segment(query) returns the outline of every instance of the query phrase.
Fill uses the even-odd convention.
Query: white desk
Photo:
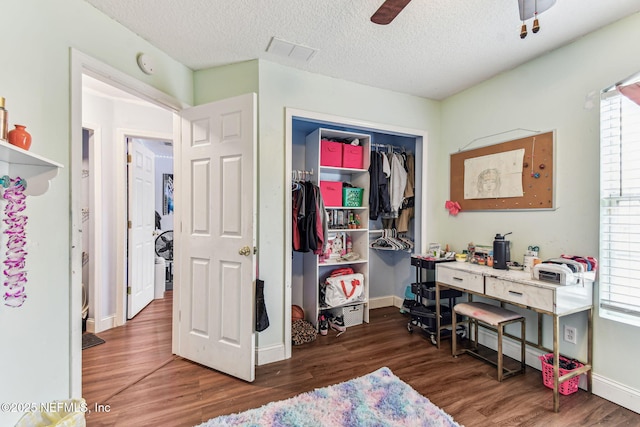
[[[437,331],[436,338],[438,349],[440,345],[441,331],[449,325],[441,325],[440,308],[440,290],[445,289],[456,289],[467,293],[470,300],[473,294],[531,310],[538,313],[538,338],[536,343],[527,340],[527,344],[554,353],[554,386],[553,395],[555,412],[559,412],[559,387],[560,383],[583,373],[587,373],[587,389],[590,394],[592,389],[593,305],[593,281],[585,280],[586,284],[580,283],[576,285],[564,286],[532,279],[530,273],[521,271],[503,270],[467,263],[454,262],[436,265],[436,313]],[[559,317],[583,311],[588,313],[587,338],[587,364],[559,378]],[[553,319],[553,349],[548,349],[542,346],[542,315],[550,315]]]

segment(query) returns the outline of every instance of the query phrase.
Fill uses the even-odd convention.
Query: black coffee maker
[[[508,235],[513,233],[510,232],[503,235],[497,234],[496,235],[493,242],[493,269],[499,269],[504,270],[508,269],[507,263],[510,261],[510,254],[509,241],[504,238]]]

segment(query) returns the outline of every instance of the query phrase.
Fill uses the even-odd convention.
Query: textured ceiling
[[[539,15],[541,30],[536,34],[531,33],[531,21],[527,22],[530,34],[524,39],[520,39],[518,0],[413,0],[390,25],[382,26],[374,24],[369,19],[381,4],[381,0],[85,0],[185,65],[196,70],[260,58],[311,72],[367,85],[438,100],[445,98],[502,72],[570,42],[600,27],[640,11],[640,0],[558,0],[552,8]],[[265,52],[273,36],[318,50],[309,62],[302,62]]]

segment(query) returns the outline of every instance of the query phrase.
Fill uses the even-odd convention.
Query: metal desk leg
[[[537,315],[538,319],[537,334],[537,340],[536,344],[540,347],[542,346],[543,342],[542,338],[543,328],[543,314],[539,313]]]
[[[440,349],[441,337],[441,319],[440,296],[440,287],[438,282],[436,280],[435,286],[435,290],[436,320],[436,345],[438,349]]]
[[[557,315],[553,315],[553,350],[554,356],[553,361],[554,385],[553,394],[554,412],[559,412],[559,348],[559,318]]]
[[[587,374],[587,390],[591,395],[592,391],[592,383],[593,361],[593,308],[588,309],[588,320],[587,329],[588,333],[587,335],[588,339],[587,348],[587,363],[589,364],[590,368]]]

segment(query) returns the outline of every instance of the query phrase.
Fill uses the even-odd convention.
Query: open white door
[[[255,373],[255,317],[254,312],[256,191],[254,182],[257,118],[255,93],[241,96],[183,110],[181,124],[180,173],[175,175],[178,192],[176,211],[182,221],[174,229],[175,252],[174,299],[180,304],[174,346],[180,356],[247,381],[253,381]]]
[[[128,235],[128,249],[127,260],[128,264],[127,313],[128,320],[132,318],[154,299],[154,278],[155,256],[154,246],[155,216],[155,171],[154,154],[140,142],[135,140],[128,142],[129,161],[128,166],[128,216],[129,220]]]

